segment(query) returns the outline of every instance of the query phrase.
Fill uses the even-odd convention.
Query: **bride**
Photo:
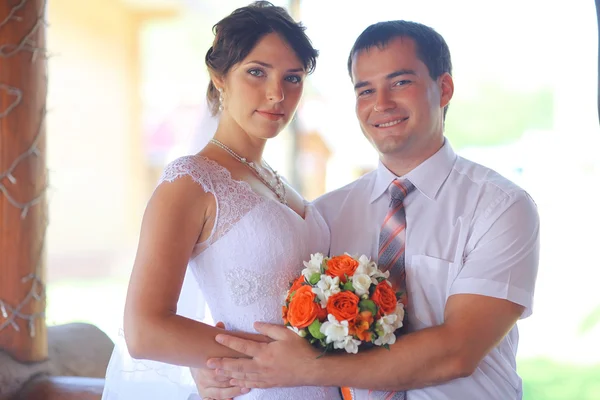
[[[244,356],[215,342],[215,336],[224,330],[200,322],[181,312],[191,302],[181,293],[186,273],[197,282],[194,290],[203,294],[214,319],[226,323],[227,331],[246,338],[262,338],[253,332],[253,322],[259,320],[280,323],[283,298],[289,283],[296,276],[311,253],[329,251],[329,231],[321,215],[287,184],[262,158],[266,141],[278,135],[293,117],[302,94],[304,78],[314,70],[317,55],[301,25],[293,21],[284,9],[265,2],[257,2],[235,11],[215,25],[213,45],[205,56],[211,79],[206,96],[214,114],[220,114],[219,124],[213,139],[197,154],[180,158],[169,164],[149,202],[143,219],[138,249],[127,295],[124,323],[124,343],[116,346],[107,373],[103,400],[144,399],[178,399],[199,398],[188,368],[204,368],[208,358]],[[248,399],[340,399],[338,388],[302,387],[255,390],[240,397]]]

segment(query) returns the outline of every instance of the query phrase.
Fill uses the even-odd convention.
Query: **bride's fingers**
[[[215,370],[191,368],[191,373],[197,388],[202,393],[205,389],[214,388],[228,388],[233,386],[229,384],[230,377],[221,376],[217,375]]]
[[[274,386],[268,384],[265,382],[253,380],[251,379],[245,380],[231,379],[231,384],[247,390],[257,388],[270,388]]]
[[[249,359],[221,358],[223,359],[211,359],[208,363],[209,367],[217,370],[217,375],[222,376],[226,376],[238,378],[243,377],[247,373],[255,373],[260,371],[260,367],[257,365],[255,360]]]

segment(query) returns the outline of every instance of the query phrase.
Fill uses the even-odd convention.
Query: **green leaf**
[[[361,312],[365,311],[369,311],[371,312],[373,316],[377,315],[377,307],[375,303],[371,300],[361,300],[359,303],[359,309]]]
[[[313,273],[310,277],[309,282],[311,285],[315,285],[320,281],[321,277],[321,273]]]
[[[349,291],[354,292],[355,290],[351,281],[349,279],[346,283],[342,284],[342,289],[346,291]]]
[[[313,337],[317,339],[323,339],[326,337],[320,330],[322,324],[321,323],[318,319],[315,319],[312,323],[312,324],[308,326],[308,330]]]
[[[289,302],[291,302],[296,292],[297,291],[293,291],[290,295],[289,298]],[[289,306],[289,303],[288,304]]]

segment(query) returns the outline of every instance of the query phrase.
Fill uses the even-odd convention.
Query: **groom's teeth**
[[[404,119],[401,119],[397,120],[382,124],[376,126],[379,127],[390,127],[398,124],[405,120]]]

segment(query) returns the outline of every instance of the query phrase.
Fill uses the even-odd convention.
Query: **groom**
[[[212,359],[207,365],[218,373],[199,372],[195,378],[203,396],[211,398],[228,398],[253,388],[284,386],[344,386],[344,399],[392,398],[425,399],[522,399],[522,387],[515,360],[518,340],[517,321],[530,315],[539,259],[539,220],[535,204],[525,191],[493,171],[456,155],[444,134],[445,115],[454,90],[449,49],[441,36],[428,26],[406,21],[389,21],[371,25],[360,35],[350,53],[348,67],[356,93],[356,112],[363,132],[379,152],[380,162],[377,170],[340,189],[325,195],[316,201],[331,230],[331,254],[365,254],[378,261],[392,248],[393,258],[390,270],[406,285],[411,332],[400,337],[389,350],[376,349],[352,355],[340,354],[317,358],[318,354],[306,341],[282,326],[256,323],[257,331],[274,339],[271,343],[259,343],[221,334],[216,339],[224,345],[253,357],[249,359]]]

